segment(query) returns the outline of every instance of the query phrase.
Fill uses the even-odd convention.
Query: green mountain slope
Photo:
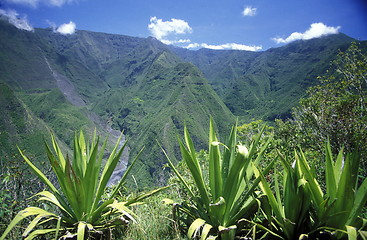
[[[18,142],[23,145],[24,137],[16,138],[11,137],[17,124],[6,125],[7,122],[14,122],[16,118],[10,118],[12,111],[27,112],[55,132],[61,141],[70,146],[75,131],[81,129],[90,133],[96,128],[101,136],[110,135],[112,143],[122,131],[129,140],[130,157],[134,158],[143,146],[146,146],[133,173],[140,187],[158,183],[163,180],[167,174],[163,174],[162,167],[166,161],[159,146],[160,143],[173,159],[180,158],[176,136],[182,136],[184,123],[188,126],[192,134],[196,146],[204,148],[207,141],[208,117],[213,116],[220,134],[227,132],[237,116],[246,121],[257,119],[272,120],[277,117],[285,117],[291,109],[305,93],[306,88],[314,84],[318,75],[322,74],[338,51],[347,47],[353,39],[341,34],[304,41],[298,41],[279,48],[270,49],[263,52],[201,50],[191,51],[167,46],[153,38],[141,38],[79,30],[74,35],[62,35],[55,33],[50,29],[36,29],[33,33],[20,30],[0,19],[0,81],[4,82],[4,91],[11,93],[15,101],[6,100],[11,107],[7,115],[1,116],[4,134],[0,141],[5,147],[4,154],[10,154],[15,151],[11,146]],[[32,126],[22,119],[23,132],[27,135],[40,137],[41,133],[33,134]],[[128,151],[124,156],[125,161],[129,155]]]
[[[115,129],[123,131],[129,140],[131,152],[130,156],[135,156],[144,145],[146,149],[141,156],[140,166],[135,174],[135,178],[142,181],[141,186],[150,185],[160,172],[165,159],[156,141],[161,143],[172,154],[173,158],[178,157],[176,134],[182,133],[184,122],[195,130],[194,134],[198,143],[204,143],[207,137],[205,133],[210,114],[218,123],[218,129],[227,130],[234,118],[232,114],[213,90],[197,69],[192,65],[188,65],[171,53],[165,45],[152,38],[145,39],[100,33],[81,31],[71,36],[61,36],[44,30],[40,33],[54,45],[58,56],[56,60],[62,58],[63,65],[58,64],[59,71],[69,78],[75,86],[77,91],[86,103],[88,108],[99,115]],[[80,69],[86,69],[94,75],[90,77],[80,74]],[[75,66],[79,66],[76,70]]]
[[[11,164],[15,162],[21,166],[25,165],[18,154],[17,145],[23,150],[25,151],[39,162],[45,157],[43,140],[42,136],[49,133],[45,124],[34,115],[14,93],[7,84],[0,82],[0,110],[1,114],[0,123],[0,158],[1,170],[7,171]]]
[[[4,81],[12,88],[16,90],[21,90],[25,91],[30,89],[45,88],[51,88],[55,87],[55,83],[44,59],[45,54],[41,47],[43,45],[41,40],[36,35],[26,31],[22,31],[7,23],[0,19],[0,30],[1,34],[0,41],[0,80]]]
[[[205,48],[194,51],[181,48],[171,47],[172,51],[174,52],[184,60],[192,63],[200,69],[218,94],[222,97],[226,94],[228,88],[236,82],[244,74],[256,58],[264,52],[234,51],[236,50],[217,50],[205,49]]]
[[[4,34],[3,43],[15,41],[17,46],[5,45],[1,48],[2,58],[11,60],[0,62],[1,69],[13,67],[12,72],[24,72],[22,77],[5,70],[0,73],[0,77],[16,90],[17,94],[34,113],[48,124],[64,142],[70,145],[70,140],[74,131],[81,128],[90,131],[95,127],[99,128],[103,125],[113,131],[124,131],[130,141],[131,156],[135,156],[142,147],[146,147],[134,174],[142,186],[151,185],[161,174],[161,168],[165,160],[157,141],[170,153],[173,159],[179,156],[176,135],[182,135],[183,127],[185,123],[190,127],[197,143],[202,144],[206,142],[209,116],[213,116],[221,131],[228,131],[235,118],[200,72],[194,65],[185,63],[160,42],[152,38],[143,39],[125,36],[79,31],[73,35],[64,36],[54,33],[49,29],[37,29],[33,32],[25,32],[0,22],[0,34],[13,31],[17,34]],[[21,57],[25,60],[20,62],[19,56],[11,51],[16,47],[26,49],[30,40],[30,50],[21,53]],[[39,68],[43,70],[28,76],[27,72]],[[38,81],[28,85],[30,78],[34,78]],[[33,61],[26,64],[27,59],[38,59]]]
[[[197,68],[190,64],[180,63],[173,67],[168,68],[164,59],[170,53],[162,53],[151,66],[145,77],[128,93],[124,88],[109,90],[93,109],[99,114],[111,117],[111,121],[115,123],[126,133],[133,143],[130,148],[134,154],[144,146],[146,147],[141,158],[141,163],[136,177],[142,181],[150,181],[145,174],[149,173],[149,177],[156,179],[161,172],[160,168],[165,161],[163,154],[156,141],[160,143],[173,158],[179,156],[176,135],[182,136],[184,123],[192,130],[195,137],[195,141],[203,147],[207,136],[209,116],[213,116],[221,130],[229,130],[229,125],[234,122],[234,117],[213,90]]]
[[[181,58],[194,64],[201,70],[228,107],[235,115],[240,116],[245,120],[249,120],[253,118],[261,118],[267,120],[272,120],[275,118],[287,117],[289,110],[297,104],[300,97],[304,96],[306,88],[314,84],[317,80],[317,76],[322,75],[329,65],[330,61],[335,57],[339,49],[344,50],[354,39],[342,34],[336,34],[305,41],[303,40],[294,42],[282,47],[270,49],[263,52],[229,51],[218,51],[205,49],[194,51],[172,48]]]

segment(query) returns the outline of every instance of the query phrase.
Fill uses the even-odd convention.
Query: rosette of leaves
[[[348,236],[349,240],[357,239],[357,234],[366,239],[367,233],[365,230],[367,220],[362,218],[361,214],[367,200],[367,178],[362,181],[358,178],[359,166],[361,158],[360,154],[356,149],[354,152],[344,154],[342,147],[337,156],[333,156],[330,144],[328,141],[325,147],[325,173],[326,187],[324,191],[307,162],[306,158],[302,151],[296,154],[296,159],[299,163],[303,176],[306,181],[305,188],[309,192],[312,202],[312,208],[311,215],[314,220],[314,231],[323,230],[336,234],[338,238]]]
[[[33,220],[29,224],[25,229],[22,236],[26,239],[32,239],[38,236],[54,234],[55,238],[70,238],[80,240],[95,238],[108,238],[111,230],[119,226],[124,226],[131,222],[135,223],[134,214],[128,207],[162,189],[155,190],[127,201],[117,201],[115,197],[135,162],[137,158],[136,157],[112,192],[107,194],[108,181],[117,165],[127,142],[119,149],[119,145],[122,135],[120,137],[113,150],[106,161],[102,170],[103,162],[104,150],[106,146],[107,138],[104,142],[100,151],[99,148],[99,137],[94,133],[91,143],[86,141],[83,132],[79,134],[75,134],[73,158],[65,157],[62,153],[60,148],[53,135],[51,135],[53,152],[45,140],[46,149],[49,161],[56,176],[58,181],[59,189],[19,150],[24,159],[38,177],[49,189],[36,194],[38,201],[42,201],[52,206],[45,209],[31,206],[19,212],[9,225],[0,238],[0,240],[5,239],[6,235],[20,222],[26,218],[34,216]]]
[[[183,161],[186,163],[194,181],[194,186],[189,186],[188,184],[177,170],[167,155],[168,162],[170,166],[182,183],[190,199],[185,203],[180,205],[174,204],[174,209],[178,210],[175,215],[184,214],[191,220],[187,232],[188,238],[213,239],[218,237],[221,239],[235,239],[236,233],[241,230],[239,226],[239,221],[244,218],[250,218],[256,211],[258,204],[256,197],[255,189],[261,178],[253,179],[254,166],[258,164],[270,140],[260,148],[259,143],[261,133],[256,136],[249,147],[242,145],[237,145],[236,137],[237,133],[237,126],[233,126],[227,146],[219,142],[215,133],[212,119],[210,120],[209,141],[209,151],[208,155],[209,167],[209,184],[206,184],[202,169],[197,158],[193,142],[185,126],[184,132],[185,144],[179,140]],[[198,195],[195,194],[191,187],[197,188]],[[270,171],[268,167],[266,171]]]
[[[315,176],[315,171],[310,166],[304,153],[300,150],[295,151],[295,161],[292,167],[285,160],[280,153],[279,156],[284,167],[283,178],[283,185],[279,186],[276,174],[274,177],[274,186],[271,187],[262,174],[256,171],[254,173],[262,178],[260,186],[268,201],[262,207],[266,213],[265,216],[270,223],[268,228],[261,226],[267,232],[279,239],[343,239],[356,240],[359,236],[363,239],[367,239],[367,232],[366,230],[367,220],[361,217],[363,209],[367,200],[367,178],[362,181],[358,179],[358,173],[361,156],[357,151],[350,153],[344,154],[342,148],[339,152],[337,156],[333,156],[329,141],[325,146],[325,184],[321,183]],[[280,193],[282,188],[283,194]]]
[[[266,197],[265,199],[262,199],[261,209],[263,210],[264,216],[267,221],[263,221],[261,224],[257,223],[259,227],[275,237],[281,239],[286,239],[290,240],[302,238],[302,234],[310,232],[311,226],[310,210],[311,202],[311,198],[308,191],[304,188],[307,183],[303,176],[300,165],[298,161],[290,165],[287,159],[278,151],[278,155],[284,170],[281,173],[275,169],[275,173],[271,176],[273,185],[272,186],[262,173],[256,169],[254,174],[261,177],[260,187]],[[262,224],[267,223],[267,225]]]

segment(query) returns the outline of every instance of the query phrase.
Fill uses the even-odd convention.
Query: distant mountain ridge
[[[325,72],[329,65],[331,60],[335,57],[339,50],[345,50],[354,39],[340,33],[339,34],[331,35],[309,40],[302,40],[296,41],[282,47],[274,48],[261,52],[234,51],[234,50],[221,51],[206,49],[195,51],[171,47],[171,49],[184,60],[193,63],[203,72],[205,76],[224,102],[235,115],[242,116],[246,119],[257,118],[261,118],[265,120],[273,120],[277,117],[287,117],[289,110],[297,104],[300,97],[304,96],[306,88],[313,85],[317,77]]]
[[[261,118],[267,120],[285,116],[304,94],[307,87],[314,84],[318,75],[322,74],[339,49],[345,49],[353,39],[341,34],[305,41],[295,42],[279,48],[270,49],[264,52],[224,51],[204,49],[192,51],[165,45],[153,38],[141,38],[79,30],[74,35],[62,35],[55,33],[50,29],[35,29],[34,33],[19,30],[4,21],[0,21],[0,80],[26,107],[36,117],[51,129],[69,146],[74,131],[81,129],[91,133],[95,127],[101,135],[108,135],[107,125],[118,131],[123,131],[129,141],[130,158],[135,156],[144,145],[145,149],[133,174],[141,186],[156,184],[166,177],[161,168],[165,160],[157,141],[164,147],[173,159],[180,159],[176,136],[182,137],[184,123],[188,126],[194,140],[199,147],[205,148],[209,119],[212,115],[220,133],[228,132],[237,115],[245,121]],[[16,144],[18,140],[6,138],[7,145]],[[12,119],[2,117],[4,124],[12,124]],[[4,152],[15,151],[9,147]],[[0,131],[9,131],[3,127]]]

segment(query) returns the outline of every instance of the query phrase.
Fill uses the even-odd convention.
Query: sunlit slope
[[[96,113],[104,123],[111,125],[114,129],[123,131],[128,139],[132,158],[143,146],[147,147],[140,157],[140,164],[135,173],[135,178],[143,180],[142,186],[155,183],[165,161],[158,142],[169,151],[172,158],[178,157],[176,134],[181,135],[185,123],[192,129],[195,141],[199,144],[205,143],[209,116],[213,116],[220,131],[228,131],[235,118],[200,72],[194,65],[186,63],[174,54],[163,44],[152,38],[144,39],[118,35],[80,31],[73,35],[62,35],[55,33],[50,29],[37,29],[33,32],[21,31],[0,20],[0,31],[4,45],[1,46],[0,78],[12,88],[32,112],[46,123],[65,142],[69,144],[74,131],[81,128],[91,131],[96,125],[89,113]]]
[[[134,174],[143,186],[155,183],[166,176],[161,169],[166,160],[159,146],[160,143],[173,159],[180,158],[176,136],[181,136],[184,124],[188,125],[197,147],[205,147],[208,118],[212,116],[221,135],[228,131],[238,115],[243,122],[255,119],[271,120],[288,117],[291,108],[297,105],[300,97],[304,96],[307,88],[317,83],[317,76],[322,75],[340,49],[345,49],[353,39],[343,34],[332,35],[305,41],[297,41],[281,47],[259,52],[237,51],[223,51],[204,49],[193,51],[167,46],[153,38],[142,38],[78,30],[74,35],[62,35],[54,32],[50,29],[37,29],[33,32],[22,31],[1,20],[0,25],[0,81],[4,82],[13,95],[24,104],[24,108],[42,121],[57,134],[61,140],[70,146],[74,131],[81,129],[92,132],[95,127],[102,134],[111,130],[124,131],[133,157],[145,146]],[[4,128],[4,132],[12,131]],[[32,131],[25,131],[32,135]]]
[[[181,58],[194,64],[200,69],[213,87],[221,97],[230,110],[236,115],[248,120],[255,118],[256,119],[272,120],[275,118],[281,118],[289,116],[290,109],[298,103],[299,98],[305,95],[306,88],[317,83],[317,76],[322,75],[328,67],[331,61],[340,50],[345,50],[354,39],[340,33],[309,40],[300,40],[278,48],[274,48],[261,52],[233,51],[220,51],[205,49],[194,51],[172,48]]]

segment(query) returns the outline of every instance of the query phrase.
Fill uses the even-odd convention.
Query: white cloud
[[[168,35],[173,34],[177,35],[178,34],[183,34],[192,33],[192,29],[186,21],[179,19],[172,18],[171,21],[164,21],[161,19],[157,19],[157,17],[151,17],[150,19],[150,23],[148,26],[148,28],[152,35],[154,37],[161,41],[166,39],[164,38],[168,36]]]
[[[22,17],[19,17],[19,14],[14,10],[10,10],[6,11],[2,9],[0,9],[0,16],[2,16],[8,19],[9,23],[10,23],[19,29],[25,30],[28,31],[33,31],[34,29],[28,21],[26,16]]]
[[[63,24],[59,26],[56,30],[56,32],[57,32],[64,35],[70,34],[74,34],[76,29],[76,24],[73,22],[71,21],[67,24]]]
[[[60,7],[64,5],[65,4],[67,4],[78,1],[76,0],[5,0],[8,2],[17,4],[26,5],[33,7],[38,7],[38,5],[42,3],[43,4],[51,6],[55,6]]]
[[[161,39],[163,40],[159,40],[163,43],[169,45],[180,44],[189,43],[192,41],[189,39],[185,39],[173,40]]]
[[[53,21],[46,20],[47,24],[51,27],[54,33],[59,33],[65,35],[70,34],[74,34],[76,30],[76,25],[75,23],[71,21],[68,23],[63,24],[58,27],[57,27],[56,23],[52,22]]]
[[[211,45],[204,43],[191,43],[191,39],[178,39],[172,40],[168,37],[171,35],[185,34],[189,34],[193,32],[192,28],[189,25],[186,21],[172,18],[171,21],[164,21],[155,17],[150,17],[150,23],[148,26],[149,31],[151,32],[152,36],[156,38],[165,44],[172,45],[172,44],[181,46],[188,49],[192,49],[205,48],[221,50],[226,49],[238,50],[257,51],[263,48],[260,46],[251,46],[233,43],[230,43],[218,45]],[[186,47],[182,45],[189,43]]]
[[[179,43],[189,43],[192,41],[189,39],[181,39],[175,42]]]
[[[315,23],[311,24],[310,28],[303,33],[295,32],[290,35],[286,38],[282,38],[278,37],[276,38],[272,38],[272,40],[279,44],[280,43],[288,43],[297,40],[306,40],[314,38],[318,38],[322,36],[333,34],[337,34],[339,32],[340,26],[336,27],[331,27],[324,24],[320,22],[321,23]]]
[[[190,49],[205,48],[217,50],[237,50],[254,51],[258,51],[262,49],[262,46],[252,46],[234,43],[229,43],[218,45],[212,45],[204,43],[198,44],[200,43],[192,43],[187,46],[184,48]]]
[[[242,11],[243,16],[255,16],[257,13],[257,8],[251,7],[252,6],[248,6],[244,8],[243,13]]]
[[[201,44],[197,43],[190,43],[190,44],[184,47],[184,48],[189,49],[198,49],[202,47]]]

